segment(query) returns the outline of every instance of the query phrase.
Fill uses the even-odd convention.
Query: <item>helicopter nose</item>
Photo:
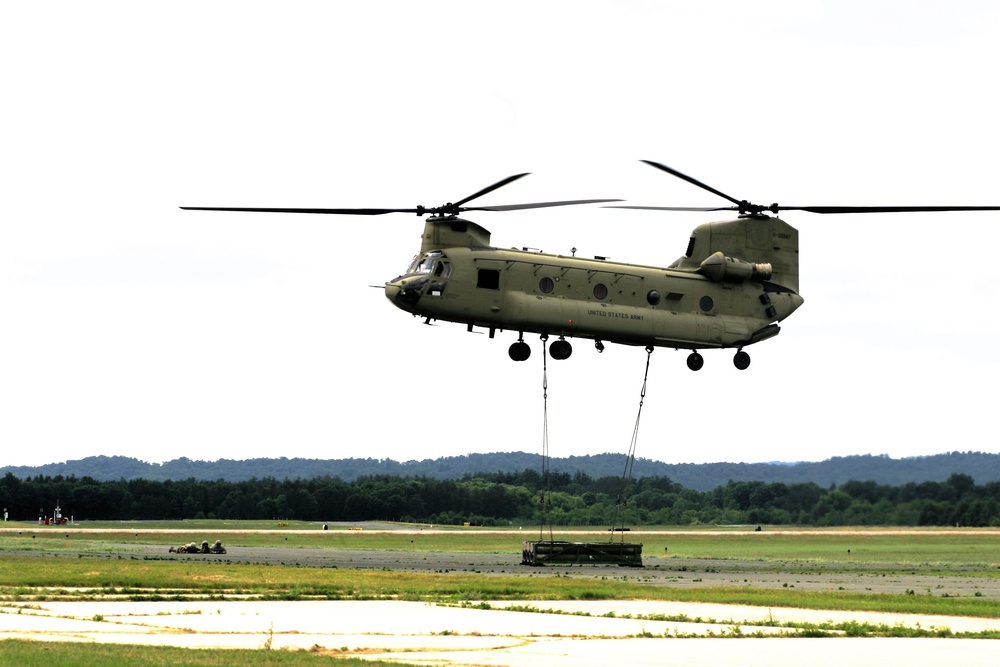
[[[412,309],[407,301],[403,296],[405,292],[405,288],[403,284],[394,282],[385,283],[385,295],[395,307],[408,311]]]
[[[420,298],[420,290],[426,281],[426,277],[424,280],[410,281],[396,281],[390,282],[385,284],[385,295],[395,306],[403,310],[410,312],[414,311]]]

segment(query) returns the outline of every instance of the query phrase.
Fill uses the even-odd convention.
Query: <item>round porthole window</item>
[[[655,306],[661,301],[661,297],[658,291],[654,290],[650,290],[647,294],[646,298],[648,303]]]
[[[603,300],[607,297],[608,293],[608,288],[603,284],[599,283],[594,286],[593,291],[594,296],[599,300]]]
[[[544,293],[551,293],[554,288],[554,282],[552,278],[548,277],[543,277],[539,283],[539,289]]]
[[[700,308],[705,312],[710,312],[714,307],[714,302],[712,298],[708,296],[703,296],[699,302]]]

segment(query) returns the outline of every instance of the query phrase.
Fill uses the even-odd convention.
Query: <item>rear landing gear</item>
[[[700,353],[696,352],[692,352],[687,358],[687,365],[690,370],[694,371],[698,371],[703,367],[704,363],[704,358]]]
[[[733,359],[733,363],[738,370],[745,370],[749,367],[751,360],[749,355],[741,349],[738,350]]]
[[[553,359],[558,360],[564,360],[570,357],[572,353],[572,347],[570,343],[561,337],[560,339],[552,343],[549,350]]]

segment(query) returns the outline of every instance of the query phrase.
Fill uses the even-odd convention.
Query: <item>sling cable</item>
[[[551,494],[548,419],[547,336],[543,336],[543,411],[541,503],[541,521],[538,541],[525,541],[522,545],[522,565],[540,566],[548,564],[583,565],[615,564],[621,566],[642,567],[641,553],[642,545],[624,542],[624,528],[620,529],[622,540],[616,543],[613,534],[626,504],[625,493],[632,476],[638,433],[639,422],[644,401],[653,346],[647,346],[646,368],[639,403],[639,410],[633,432],[620,491],[618,497],[611,541],[598,543],[585,543],[554,540],[548,516]],[[544,539],[545,528],[548,523],[549,539]]]

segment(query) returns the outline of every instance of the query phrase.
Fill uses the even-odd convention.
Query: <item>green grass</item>
[[[422,573],[399,571],[339,569],[234,564],[206,561],[163,561],[13,557],[0,559],[0,597],[14,601],[122,597],[138,600],[181,599],[185,597],[220,598],[239,594],[263,599],[395,599],[452,602],[483,600],[582,600],[637,599],[691,601],[764,606],[1000,617],[1000,601],[977,598],[897,594],[867,594],[838,591],[804,591],[792,589],[769,589],[741,586],[690,588],[673,588],[643,585],[639,571],[631,580],[610,579],[602,576],[490,575],[472,572]]]
[[[221,538],[227,546],[268,546],[336,550],[352,549],[417,552],[520,553],[522,540],[548,539],[536,529],[506,531],[477,528],[434,529],[409,525],[407,531],[380,532],[337,526],[323,532],[321,524],[300,522],[179,521],[175,522],[86,524],[82,526],[6,525],[0,535],[0,606],[25,605],[34,600],[123,598],[141,600],[200,598],[220,599],[237,594],[259,599],[400,599],[471,605],[483,600],[573,600],[646,599],[822,609],[1000,618],[1000,602],[985,598],[805,590],[749,586],[687,587],[654,586],[644,582],[643,571],[608,570],[527,568],[515,574],[470,571],[424,572],[238,564],[215,558],[170,558],[166,546]],[[834,530],[808,530],[786,535],[773,528],[757,533],[742,526],[718,530],[642,530],[625,537],[643,543],[646,568],[669,569],[686,558],[735,561],[760,571],[837,570],[860,574],[929,569],[937,576],[1000,577],[996,531],[864,531],[856,535]],[[153,665],[368,665],[372,662],[337,656],[337,651],[197,650],[156,647],[0,640],[0,663],[30,667]],[[799,636],[899,636],[905,629],[850,623],[839,626],[799,626]],[[560,529],[557,540],[596,542],[608,539],[598,531]],[[150,544],[163,547],[163,559],[139,556]],[[95,534],[82,529],[109,530]]]
[[[129,547],[149,544],[169,546],[195,541],[222,539],[225,544],[256,547],[285,547],[309,549],[354,549],[417,552],[519,553],[522,541],[545,539],[536,528],[513,530],[413,525],[402,531],[351,530],[349,526],[333,526],[325,532],[319,523],[260,521],[191,521],[159,522],[97,522],[71,526],[42,526],[26,523],[12,531],[17,524],[8,524],[0,535],[0,551],[33,550],[58,552],[87,550],[97,553],[129,553]],[[945,565],[950,568],[965,566],[991,567],[1000,571],[1000,552],[996,530],[864,530],[859,534],[846,535],[844,531],[815,529],[797,530],[792,534],[771,528],[757,533],[746,527],[729,527],[723,531],[655,529],[638,531],[625,539],[644,543],[644,561],[657,564],[668,558],[686,558],[843,564]],[[609,539],[604,530],[556,529],[558,540],[596,542]],[[114,532],[89,533],[88,528]],[[148,529],[175,531],[170,533],[152,532]]]
[[[816,562],[839,564],[871,564],[973,566],[1000,567],[1000,551],[996,548],[998,537],[995,532],[937,531],[906,533],[891,531],[885,534],[871,532],[853,535],[819,531],[809,531],[793,535],[765,531],[760,533],[709,535],[690,534],[657,536],[656,540],[646,540],[653,548],[647,550],[652,554],[665,553],[672,557],[741,560]]]
[[[251,650],[247,649],[213,650],[70,642],[46,642],[15,640],[1,640],[0,645],[0,664],[21,667],[149,667],[177,666],[194,667],[231,667],[236,664],[245,667],[319,667],[325,665],[336,667],[368,667],[379,664],[401,665],[403,663],[376,662],[355,658],[337,657],[335,652],[324,650],[303,651]]]
[[[636,598],[821,608],[1000,617],[998,602],[980,598],[813,591],[742,586],[683,588],[644,585],[640,570],[612,577],[592,575],[586,568],[575,569],[571,576],[554,576],[529,569],[516,575],[462,571],[427,573],[229,563],[222,559],[171,559],[165,545],[221,538],[229,546],[278,546],[308,549],[360,549],[417,552],[521,553],[521,541],[539,539],[539,531],[457,528],[441,531],[413,525],[406,531],[324,530],[316,523],[188,521],[130,524],[124,531],[121,523],[85,525],[114,532],[88,533],[75,526],[48,527],[8,525],[0,535],[0,550],[9,552],[0,562],[0,597],[12,600],[116,596],[137,599],[169,599],[184,596],[217,597],[238,594],[267,599],[358,599],[393,598],[442,601],[490,599],[613,599]],[[819,530],[785,534],[773,529],[756,532],[744,528],[719,531],[638,530],[628,539],[643,542],[646,568],[669,568],[682,558],[721,559],[782,567],[785,572],[818,567],[861,573],[876,569],[882,573],[929,565],[935,577],[1000,577],[996,531],[865,531],[860,534]],[[558,531],[558,540],[602,542],[601,532]],[[164,545],[163,561],[135,555],[141,545]],[[90,553],[97,557],[53,557],[66,551]],[[178,530],[167,534],[151,532],[149,528]],[[35,556],[16,555],[20,551],[38,552]]]

